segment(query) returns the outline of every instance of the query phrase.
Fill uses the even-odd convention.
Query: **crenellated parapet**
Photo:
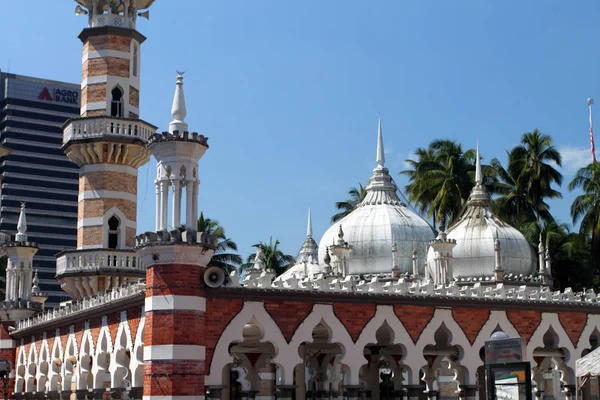
[[[467,283],[452,282],[448,284],[435,284],[433,280],[426,279],[422,280],[405,277],[398,279],[393,279],[388,276],[381,276],[375,275],[362,279],[356,276],[350,276],[343,277],[330,274],[320,273],[303,278],[294,274],[283,278],[279,277],[273,280],[268,273],[247,275],[242,281],[235,270],[229,277],[227,286],[223,290],[230,288],[256,289],[282,291],[294,291],[310,293],[321,292],[325,295],[346,294],[361,296],[384,295],[392,302],[394,296],[415,296],[415,300],[423,296],[444,298],[477,299],[503,301],[517,301],[521,303],[554,302],[565,302],[600,306],[600,294],[593,289],[576,292],[569,288],[562,291],[553,291],[536,278],[536,282],[513,281],[507,280],[499,283],[494,280],[484,280]]]

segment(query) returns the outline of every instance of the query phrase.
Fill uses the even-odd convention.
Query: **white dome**
[[[393,264],[392,257],[392,246],[395,241],[399,249],[396,255],[396,261],[401,273],[406,272],[412,273],[412,259],[413,245],[417,250],[420,273],[424,270],[426,252],[429,240],[434,239],[434,234],[428,223],[407,208],[399,199],[397,193],[397,188],[384,165],[384,156],[381,126],[379,124],[378,137],[377,160],[378,165],[373,172],[366,189],[367,195],[355,210],[325,232],[319,244],[319,264],[323,265],[327,247],[333,245],[336,241],[340,225],[342,225],[344,240],[353,247],[349,257],[348,270],[349,274],[391,273]]]
[[[452,253],[452,278],[493,277],[495,268],[495,257],[494,244],[497,236],[500,246],[500,264],[505,274],[521,274],[525,276],[535,273],[537,264],[536,255],[525,237],[516,229],[502,221],[493,212],[491,199],[485,188],[480,184],[476,184],[468,200],[466,209],[458,222],[447,231],[447,238],[456,240],[457,244]],[[435,268],[433,249],[430,248],[427,257],[428,270],[431,275]]]
[[[397,243],[398,249],[396,261],[401,273],[407,272],[412,273],[412,257],[413,245],[417,250],[420,273],[425,262],[424,256],[427,250],[428,242],[434,238],[433,231],[426,222],[403,205],[398,200],[398,204],[363,204],[339,222],[342,226],[344,233],[344,238],[353,248],[350,254],[349,269],[349,274],[382,273],[390,273],[393,265],[392,260],[392,250],[393,242]],[[338,224],[329,228],[323,236],[319,245],[319,263],[324,265],[326,247],[332,245],[337,238]]]

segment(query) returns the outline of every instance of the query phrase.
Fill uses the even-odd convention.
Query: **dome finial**
[[[25,202],[22,202],[21,205],[20,215],[18,220],[17,229],[18,234],[17,232],[15,239],[18,242],[26,242],[28,239],[26,232],[27,232],[27,226],[25,210]]]
[[[312,230],[312,225],[311,210],[309,206],[308,213],[307,232],[307,237],[312,238],[313,233]]]
[[[377,148],[377,152],[376,161],[378,165],[378,166],[383,167],[385,162],[384,148],[382,134],[381,119],[379,115],[378,120],[378,131]]]
[[[482,174],[481,164],[480,160],[479,149],[478,141],[477,140],[476,157],[476,162],[475,181],[476,185],[481,185],[483,181]]]
[[[174,95],[171,113],[173,120],[169,126],[169,132],[172,133],[177,130],[178,131],[183,132],[188,130],[188,125],[184,121],[187,114],[184,94],[183,87],[183,78],[184,72],[177,71],[177,77],[175,93]]]

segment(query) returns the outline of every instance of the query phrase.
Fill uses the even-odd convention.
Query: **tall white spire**
[[[312,238],[313,233],[312,230],[312,225],[311,210],[309,206],[308,212],[308,216],[307,231],[307,237]]]
[[[17,232],[15,239],[18,242],[26,242],[28,239],[26,232],[27,230],[27,225],[25,211],[25,203],[22,203],[19,217],[17,227]]]
[[[483,181],[482,174],[481,163],[480,161],[479,146],[477,141],[476,156],[476,162],[475,181],[476,185],[481,185]]]
[[[183,86],[183,76],[184,72],[177,71],[178,77],[177,75],[176,87],[172,107],[171,113],[173,120],[169,125],[169,132],[172,133],[175,131],[183,132],[188,130],[188,124],[184,122],[185,118],[187,114]]]
[[[378,129],[377,150],[377,156],[376,161],[378,165],[378,166],[383,167],[385,162],[384,148],[382,134],[381,119],[382,118],[378,117]]]

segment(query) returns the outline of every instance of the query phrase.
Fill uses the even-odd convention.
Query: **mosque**
[[[80,168],[77,248],[57,254],[56,278],[73,301],[48,311],[31,264],[38,247],[27,238],[26,208],[22,207],[15,237],[0,235],[7,258],[6,299],[1,305],[0,354],[0,376],[6,378],[5,399],[134,399],[157,400],[252,399],[485,399],[484,345],[496,331],[525,341],[524,360],[530,362],[535,399],[572,399],[575,395],[575,361],[598,346],[600,335],[600,297],[594,292],[552,291],[550,257],[542,243],[534,250],[519,232],[495,216],[478,161],[475,185],[458,223],[437,234],[399,199],[397,188],[385,166],[383,132],[379,123],[374,168],[366,189],[367,195],[353,212],[326,231],[318,244],[313,237],[311,219],[295,265],[279,277],[265,267],[264,250],[258,247],[254,267],[242,277],[207,266],[215,250],[214,237],[194,230],[198,216],[199,161],[209,148],[208,139],[188,128],[182,73],[177,76],[168,132],[157,133],[157,127],[139,118],[140,48],[146,38],[136,30],[136,18],[145,16],[154,0],[76,0],[76,14],[88,16],[88,26],[78,35],[83,44],[81,116],[65,123],[63,151]],[[137,172],[152,156],[157,160],[155,232],[136,233]],[[586,400],[598,397],[598,383],[592,377],[579,393]],[[185,225],[185,230],[167,228]]]

